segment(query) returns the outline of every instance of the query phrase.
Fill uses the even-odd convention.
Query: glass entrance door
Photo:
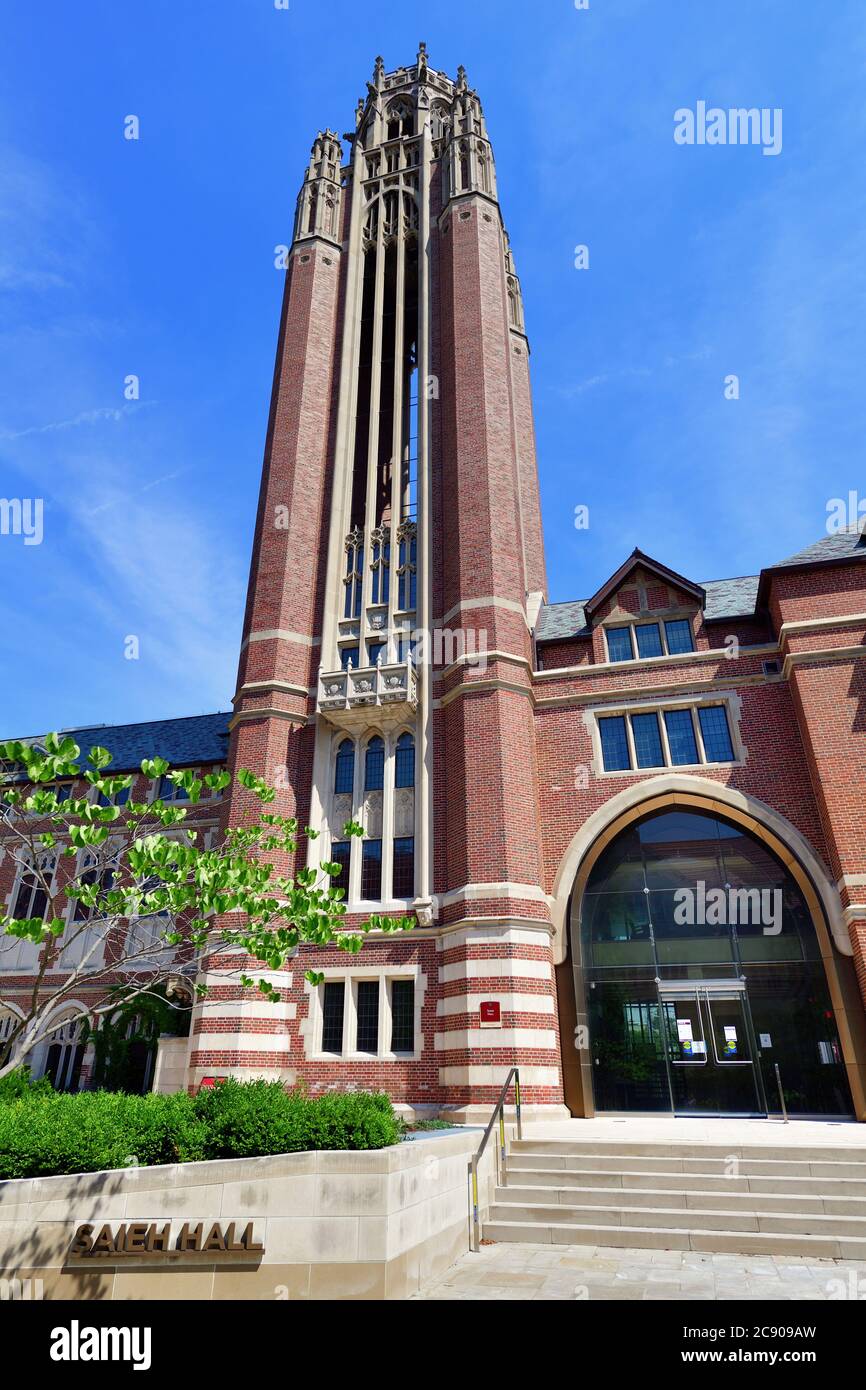
[[[665,1041],[665,1051],[675,1114],[758,1115],[767,1114],[754,1061],[754,1044],[745,991],[731,980],[718,984],[704,982],[684,988],[661,985],[659,991]]]

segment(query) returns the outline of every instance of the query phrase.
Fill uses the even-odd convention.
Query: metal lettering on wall
[[[113,1227],[107,1223],[98,1228],[89,1223],[78,1226],[69,1250],[69,1257],[91,1257],[178,1252],[213,1256],[234,1253],[264,1253],[264,1246],[255,1240],[252,1222],[247,1223],[241,1235],[236,1238],[236,1223],[232,1222],[227,1225],[184,1222],[175,1235],[171,1221],[161,1225],[157,1223],[132,1222]]]

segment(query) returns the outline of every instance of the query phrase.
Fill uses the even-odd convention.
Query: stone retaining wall
[[[0,1295],[11,1297],[13,1289],[48,1299],[403,1299],[449,1267],[468,1247],[468,1161],[482,1136],[475,1131],[409,1141],[385,1150],[313,1152],[0,1182]],[[168,1251],[74,1256],[69,1254],[77,1229],[87,1222],[96,1234],[107,1223],[113,1240],[139,1242],[142,1233],[128,1231],[131,1224],[170,1226]],[[202,1244],[216,1222],[224,1233],[233,1222],[235,1244],[252,1222],[251,1243],[263,1246],[262,1252],[183,1252],[174,1248],[184,1223],[203,1226]],[[482,1208],[488,1206],[494,1175],[494,1142],[485,1155],[480,1185]]]

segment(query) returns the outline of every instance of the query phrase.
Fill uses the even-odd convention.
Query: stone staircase
[[[524,1139],[510,1144],[507,1167],[507,1185],[498,1186],[483,1229],[484,1240],[569,1244],[856,1259],[866,1259],[866,1149],[800,1144],[793,1140],[783,1146],[572,1139]]]

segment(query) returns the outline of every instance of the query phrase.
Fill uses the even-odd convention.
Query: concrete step
[[[524,1205],[550,1204],[613,1207],[624,1210],[639,1208],[711,1209],[738,1212],[794,1213],[866,1219],[866,1198],[796,1193],[777,1193],[677,1188],[624,1189],[618,1186],[591,1186],[575,1185],[552,1187],[543,1183],[535,1184],[531,1174],[525,1174],[507,1186],[496,1188],[495,1202]]]
[[[765,1211],[733,1211],[728,1209],[692,1208],[683,1206],[613,1207],[583,1204],[575,1202],[530,1204],[512,1200],[504,1201],[497,1197],[490,1209],[490,1220],[540,1224],[585,1224],[591,1222],[600,1226],[628,1225],[656,1229],[675,1229],[688,1231],[693,1228],[737,1232],[747,1231],[773,1233],[860,1237],[866,1250],[866,1218],[853,1216],[829,1216],[822,1213],[769,1213]]]
[[[613,1246],[621,1248],[672,1249],[711,1253],[768,1254],[783,1256],[861,1260],[866,1258],[866,1239],[858,1237],[702,1229],[651,1228],[647,1226],[541,1221],[518,1221],[505,1217],[484,1223],[484,1238],[491,1241]]]
[[[508,1160],[509,1182],[542,1187],[589,1187],[612,1188],[624,1190],[686,1190],[686,1179],[682,1173],[597,1170],[590,1168],[536,1168],[532,1156],[510,1156]],[[728,1176],[717,1169],[688,1175],[688,1191],[694,1187],[704,1191],[819,1195],[826,1194],[854,1200],[866,1197],[866,1179],[795,1177],[786,1175],[769,1177],[742,1174]]]
[[[608,1138],[595,1140],[588,1138],[513,1140],[508,1149],[515,1154],[584,1155],[619,1157],[626,1156],[657,1158],[697,1158],[724,1159],[733,1154],[741,1158],[787,1161],[793,1159],[805,1162],[824,1161],[860,1163],[866,1165],[866,1145],[813,1145],[798,1143],[793,1135],[785,1144],[746,1144],[691,1141],[675,1142],[645,1141],[621,1141]]]
[[[630,1171],[644,1173],[715,1174],[724,1176],[732,1159],[736,1159],[736,1171],[743,1176],[790,1177],[866,1180],[866,1162],[838,1161],[823,1159],[765,1159],[739,1155],[732,1149],[718,1156],[676,1157],[629,1154],[589,1153],[582,1151],[550,1153],[521,1150],[513,1151],[510,1161],[517,1167],[530,1158],[532,1167],[554,1170],[591,1169],[601,1172],[618,1172],[627,1164]]]

